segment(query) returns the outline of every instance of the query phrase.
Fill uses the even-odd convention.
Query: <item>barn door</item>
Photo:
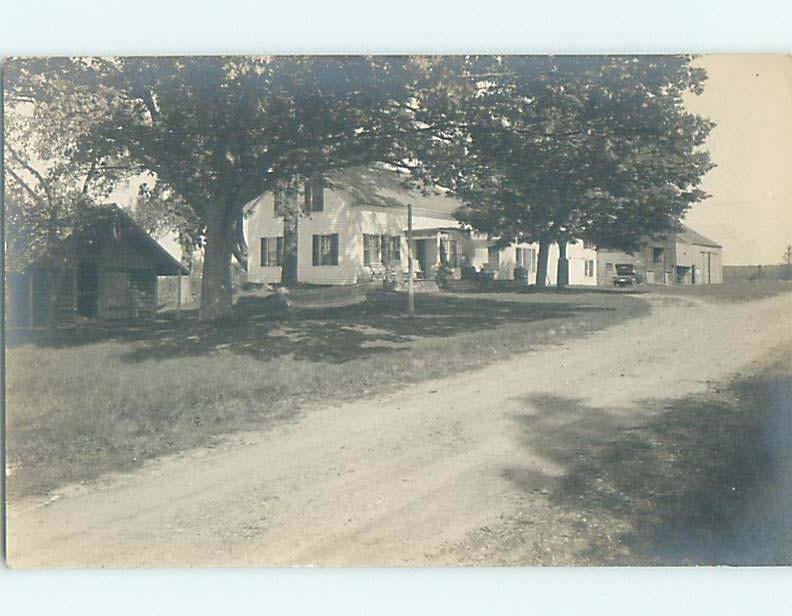
[[[120,271],[104,271],[101,278],[100,297],[100,317],[110,319],[123,319],[135,316],[130,285],[130,277],[128,272]]]
[[[92,318],[97,316],[98,312],[98,302],[99,280],[98,268],[95,264],[87,263],[80,263],[78,268],[77,277],[77,314],[81,316]]]

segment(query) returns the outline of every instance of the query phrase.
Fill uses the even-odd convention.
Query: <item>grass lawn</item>
[[[276,312],[267,300],[244,301],[236,306],[234,319],[219,325],[198,323],[193,312],[178,321],[166,316],[153,322],[87,326],[63,330],[51,340],[33,332],[22,338],[10,331],[7,336],[7,439],[8,485],[11,495],[44,493],[63,483],[92,480],[104,472],[132,469],[146,459],[212,443],[223,436],[240,430],[259,429],[293,417],[308,405],[334,403],[395,389],[410,383],[479,367],[543,343],[585,334],[648,312],[648,304],[637,297],[623,294],[570,291],[560,293],[437,294],[416,297],[416,319],[404,318],[405,296],[373,292],[365,305],[319,312]]]

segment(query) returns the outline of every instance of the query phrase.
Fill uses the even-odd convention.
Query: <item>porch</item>
[[[467,252],[469,236],[467,232],[453,228],[428,228],[413,230],[413,242],[411,248],[411,253],[414,258],[413,266],[416,279],[421,280],[433,280],[441,268],[447,268],[450,272],[450,277],[454,279],[460,279],[462,267],[470,261]]]

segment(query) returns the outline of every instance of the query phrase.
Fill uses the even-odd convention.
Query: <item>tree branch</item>
[[[13,158],[38,180],[46,194],[50,207],[54,207],[54,202],[50,188],[48,183],[41,174],[41,173],[24,160],[21,157],[8,143],[4,144]]]
[[[31,188],[29,184],[22,179],[11,167],[7,165],[6,170],[9,174],[24,190],[30,194],[37,203],[42,204],[42,200],[40,196]]]

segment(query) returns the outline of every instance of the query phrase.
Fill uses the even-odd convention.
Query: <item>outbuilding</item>
[[[598,286],[612,286],[616,267],[627,264],[634,265],[636,273],[641,281],[649,284],[686,285],[718,284],[723,282],[722,247],[718,243],[683,225],[680,231],[658,238],[646,238],[637,252],[631,253],[607,249],[598,249]]]
[[[6,271],[6,321],[8,325],[22,327],[45,325],[48,318],[52,285],[57,285],[57,321],[70,322],[80,317],[90,319],[134,319],[154,316],[157,309],[157,277],[187,274],[187,269],[175,259],[122,209],[113,204],[97,210],[92,222],[65,240],[63,250],[69,250],[73,257],[59,260],[68,264],[57,268],[48,260],[42,259],[18,272]]]

